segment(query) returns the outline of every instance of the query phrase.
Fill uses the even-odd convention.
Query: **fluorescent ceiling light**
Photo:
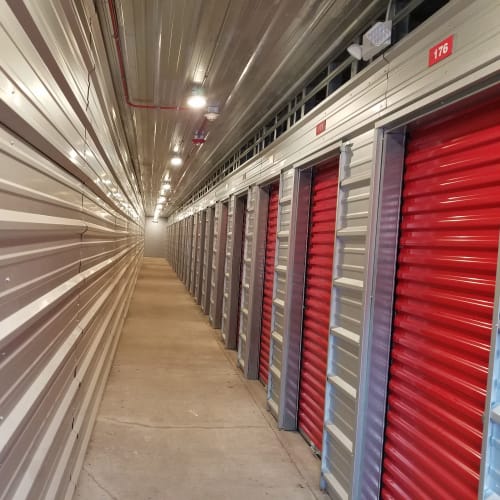
[[[207,106],[207,100],[201,88],[194,88],[192,94],[188,97],[187,101],[187,105],[192,108],[195,109],[199,109],[203,108]]]
[[[173,156],[170,161],[173,166],[181,166],[183,163],[183,161],[181,157],[179,156]]]
[[[158,200],[159,205],[161,203],[165,203],[166,199],[166,197],[162,196],[160,196]]]

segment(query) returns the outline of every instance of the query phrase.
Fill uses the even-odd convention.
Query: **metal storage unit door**
[[[338,182],[338,161],[313,171],[311,191],[311,200],[304,305],[301,364],[298,413],[298,426],[300,431],[321,451],[322,443],[324,407],[327,370],[327,361],[333,262]]]
[[[276,242],[278,206],[279,196],[279,182],[270,186],[269,193],[269,199],[267,219],[267,228],[265,254],[265,262],[262,307],[262,315],[259,354],[259,379],[266,386],[268,382],[269,362],[269,355],[271,335],[272,306],[273,296],[274,274]]]
[[[381,494],[385,498],[478,498],[483,420],[485,402],[500,221],[500,99],[463,109],[409,129],[402,198],[388,397]]]

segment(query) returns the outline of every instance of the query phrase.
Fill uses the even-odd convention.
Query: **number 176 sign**
[[[428,66],[431,66],[450,56],[453,51],[453,43],[454,39],[453,35],[451,35],[434,46],[429,49]]]

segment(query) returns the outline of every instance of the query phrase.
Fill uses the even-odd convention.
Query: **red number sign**
[[[450,56],[453,51],[453,43],[454,39],[453,34],[440,42],[436,45],[429,49],[428,66],[431,66]]]
[[[323,120],[323,121],[316,125],[316,135],[320,135],[322,133],[326,130],[326,120]]]

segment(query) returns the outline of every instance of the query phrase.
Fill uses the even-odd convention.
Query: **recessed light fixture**
[[[194,109],[199,109],[207,107],[207,100],[202,89],[198,87],[193,89],[192,94],[188,97],[187,102],[188,106]]]
[[[177,155],[171,158],[170,162],[172,166],[181,166],[183,163],[183,161],[181,157]]]
[[[205,118],[210,122],[214,121],[218,118],[220,113],[218,105],[214,105],[212,106],[208,106],[207,109],[207,113],[205,114]]]
[[[165,203],[166,199],[166,197],[162,196],[160,196],[158,200],[158,203],[161,204]]]
[[[166,182],[163,184],[163,188],[165,191],[169,191],[171,189],[171,185],[170,182]]]

